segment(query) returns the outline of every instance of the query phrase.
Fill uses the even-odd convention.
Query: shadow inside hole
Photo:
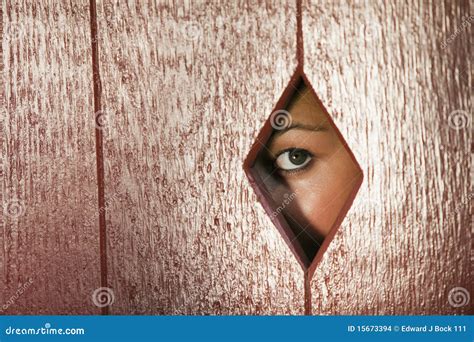
[[[322,247],[326,239],[333,236],[350,206],[362,180],[362,172],[344,140],[304,76],[295,75],[280,100],[275,110],[265,124],[245,163],[244,168],[265,209],[305,270],[309,267]]]

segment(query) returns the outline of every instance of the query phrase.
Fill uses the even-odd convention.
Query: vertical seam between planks
[[[302,24],[302,0],[296,0],[296,22],[297,26],[296,35],[296,49],[297,69],[303,72],[304,68],[304,46]],[[312,315],[312,306],[311,283],[311,279],[309,271],[306,269],[304,273],[304,315]]]
[[[97,116],[102,115],[102,106],[101,101],[102,91],[99,65],[98,32],[97,19],[96,0],[90,0],[90,20],[91,36],[92,58],[93,84],[94,108],[94,119],[96,123],[95,128],[96,156],[98,193],[99,227],[99,239],[100,261],[100,287],[108,288],[107,273],[107,250],[106,233],[105,204],[105,192],[104,169],[103,140],[103,132],[97,125]],[[109,315],[109,310],[108,305],[101,308],[102,315]]]
[[[296,21],[297,25],[296,36],[296,50],[297,68],[300,68],[300,70],[303,70],[304,60],[304,46],[303,42],[302,23],[302,0],[296,0],[296,5],[297,9],[296,14]]]
[[[311,278],[310,274],[308,270],[305,270],[304,275],[304,296],[305,294],[304,303],[304,314],[307,315],[312,315],[312,306],[311,285]]]

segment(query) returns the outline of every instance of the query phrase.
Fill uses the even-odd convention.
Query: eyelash
[[[304,166],[300,168],[292,170],[285,170],[278,168],[275,164],[278,157],[284,153],[288,152],[299,148],[296,147],[291,147],[286,149],[279,152],[275,157],[273,161],[273,164],[277,171],[286,175],[295,174],[303,171],[310,166],[311,166],[315,159],[315,155],[305,149],[302,149],[311,157],[311,161]]]

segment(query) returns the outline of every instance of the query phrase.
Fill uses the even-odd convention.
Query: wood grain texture
[[[469,14],[469,1],[451,1],[441,2],[419,1],[410,4],[363,2],[305,1],[303,5],[303,27],[305,42],[305,69],[315,89],[331,114],[364,170],[365,180],[353,206],[315,273],[312,283],[313,314],[453,314],[472,313],[472,305],[455,308],[448,303],[448,292],[455,287],[465,287],[473,295],[470,258],[472,207],[470,164],[472,137],[472,70],[470,65],[472,24],[463,24]],[[454,130],[456,109],[465,113],[458,113],[470,122],[465,128]],[[444,49],[443,44],[458,31]]]
[[[92,105],[92,86],[90,62],[90,27],[87,1],[64,2],[60,1],[3,1],[2,80],[2,104],[0,146],[2,160],[1,169],[2,217],[0,235],[0,312],[7,314],[94,314],[99,312],[91,300],[92,291],[99,286],[97,206],[97,189],[95,171],[94,119]]]
[[[295,4],[282,1],[268,1],[257,4],[249,1],[221,2],[187,1],[131,2],[101,1],[99,6],[101,65],[108,138],[105,143],[106,194],[117,194],[107,213],[109,268],[109,282],[115,293],[116,303],[110,308],[113,314],[137,313],[170,314],[301,314],[303,309],[303,274],[295,259],[260,205],[243,172],[242,163],[254,140],[295,69],[296,21]]]
[[[165,1],[126,1],[103,0],[98,2],[103,105],[100,126],[105,136],[106,201],[109,283],[115,294],[111,314],[303,314],[303,271],[258,202],[241,168],[244,158],[296,67],[296,9],[293,1]],[[474,295],[471,265],[472,189],[472,68],[469,64],[472,30],[468,1],[439,2],[419,1],[407,5],[304,0],[303,23],[306,74],[364,170],[365,180],[346,219],[317,269],[311,285],[313,314],[472,314],[472,305],[456,308],[449,304],[448,293],[453,287],[464,287]],[[98,314],[90,295],[100,284],[97,196],[89,7],[88,1],[2,1],[2,24],[0,146],[1,219],[0,224],[0,314]],[[459,118],[467,119],[466,127],[455,130]]]

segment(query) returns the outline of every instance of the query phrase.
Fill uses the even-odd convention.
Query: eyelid
[[[303,148],[291,147],[293,148],[287,148],[279,152],[276,156],[273,161],[274,166],[279,173],[286,174],[286,175],[291,174],[297,173],[303,171],[313,164],[315,159],[315,155],[309,151]],[[283,154],[293,150],[301,150],[306,152],[310,159],[308,163],[301,167],[293,169],[283,169],[277,166],[276,164],[276,160]]]
[[[289,147],[291,148],[286,148],[280,151],[276,154],[275,154],[274,158],[275,160],[281,155],[286,152],[288,152],[296,149],[298,150],[302,150],[306,152],[311,158],[314,158],[314,154],[307,150],[303,148],[293,147]]]
[[[288,133],[295,131],[303,132],[306,134],[316,134],[316,136],[323,137],[327,135],[327,133],[331,133],[330,128],[325,123],[318,126],[308,126],[297,124],[283,130],[274,132],[270,138],[267,143],[268,149],[272,150],[274,145],[277,144],[277,141],[285,141],[286,139],[284,136]],[[298,134],[297,132],[293,134]],[[292,147],[295,148],[297,147]]]

